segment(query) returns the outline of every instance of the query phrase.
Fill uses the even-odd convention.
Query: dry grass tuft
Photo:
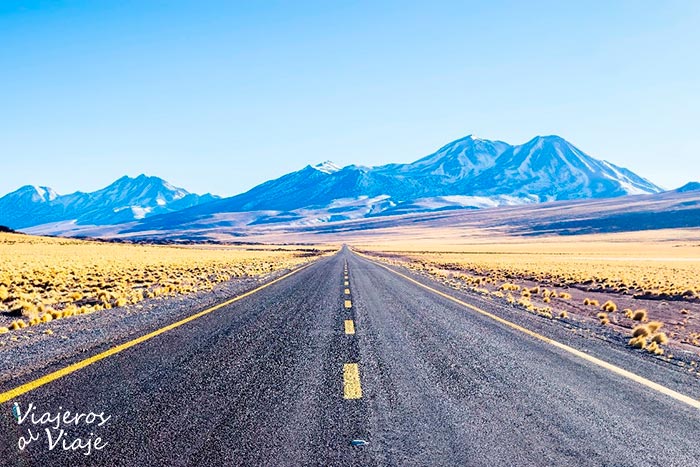
[[[647,310],[643,309],[639,309],[634,312],[632,316],[632,319],[636,321],[640,321],[642,322],[647,321]]]
[[[564,310],[560,312],[559,315],[560,318],[564,319],[568,318],[568,315],[567,311]]]
[[[654,334],[654,335],[651,339],[653,343],[660,344],[667,344],[669,339],[665,333],[661,332],[661,333]]]
[[[631,339],[628,343],[628,345],[634,348],[641,349],[645,349],[647,345],[647,342],[645,337],[639,336],[640,337],[635,337]]]
[[[654,333],[658,331],[662,326],[663,328],[663,323],[658,321],[653,321],[651,322],[650,322],[646,325],[649,330],[650,333]]]
[[[612,301],[608,300],[605,304],[602,305],[601,309],[606,312],[609,313],[613,313],[617,311],[618,309],[617,305]]]
[[[572,295],[568,293],[564,292],[562,292],[559,294],[559,298],[566,300],[570,300],[572,299]]]
[[[10,330],[18,330],[26,327],[27,325],[22,319],[13,321],[9,327]]]
[[[650,335],[649,329],[644,325],[640,325],[633,328],[632,332],[632,336],[636,338],[637,337],[646,337]]]

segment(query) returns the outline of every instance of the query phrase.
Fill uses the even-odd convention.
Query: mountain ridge
[[[20,229],[50,223],[72,221],[79,225],[111,225],[145,218],[151,215],[177,211],[219,198],[211,194],[197,195],[177,187],[158,177],[142,175],[135,177],[123,176],[104,188],[91,192],[78,191],[62,196],[49,187],[26,185],[0,198],[0,223],[15,229]]]
[[[371,167],[352,165],[341,167],[327,160],[265,182],[235,196],[220,198],[210,195],[194,195],[154,176],[122,177],[107,187],[92,193],[77,192],[70,195],[59,195],[47,187],[22,188],[0,199],[0,224],[6,223],[15,229],[60,222],[60,232],[70,231],[69,220],[78,225],[111,225],[129,223],[128,230],[143,231],[217,222],[216,217],[226,213],[242,213],[236,218],[248,225],[307,225],[367,217],[457,209],[479,209],[506,205],[529,204],[550,201],[616,197],[625,195],[659,193],[662,189],[629,170],[591,156],[557,135],[537,136],[518,146],[469,135],[444,145],[433,153],[409,163],[394,163]],[[20,218],[7,223],[8,204],[13,204],[21,211]]]

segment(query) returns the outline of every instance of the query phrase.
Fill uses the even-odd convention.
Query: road
[[[135,466],[166,465],[401,465],[699,465],[700,457],[700,413],[697,408],[447,299],[345,249],[338,254],[324,259],[260,291],[34,389],[2,404],[1,465],[112,465]],[[435,288],[476,306],[697,399],[697,378],[594,339],[576,336],[556,323],[433,284]],[[41,439],[19,451],[17,443],[31,422],[17,423],[10,413],[16,401],[22,411],[32,402],[39,412],[103,413],[111,418],[102,426],[82,424],[66,427],[66,439],[99,437],[106,446],[96,451],[51,449]],[[0,388],[2,392],[41,375]],[[367,444],[353,447],[352,440],[365,440]]]

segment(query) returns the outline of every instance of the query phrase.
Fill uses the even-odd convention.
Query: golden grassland
[[[148,298],[177,295],[212,289],[214,285],[235,278],[259,276],[281,269],[291,268],[308,261],[323,252],[310,249],[295,249],[291,247],[257,246],[253,248],[222,246],[191,247],[122,244],[57,238],[38,237],[16,234],[0,234],[0,309],[4,322],[0,322],[0,334],[62,318],[105,310],[136,303]]]
[[[700,324],[693,319],[700,313],[700,231],[689,229],[620,234],[538,238],[506,237],[478,238],[472,242],[463,237],[445,236],[441,243],[434,232],[426,238],[376,240],[373,244],[354,244],[356,249],[436,278],[452,286],[506,301],[517,307],[550,319],[584,318],[629,334],[629,345],[659,355],[664,353],[662,346],[671,341],[697,351],[700,347]]]
[[[456,244],[447,239],[441,243],[433,240],[426,242],[419,241],[383,244],[357,245],[362,250],[397,253],[416,262],[450,269],[454,266],[478,275],[488,276],[498,280],[512,278],[530,279],[534,281],[551,283],[558,286],[585,285],[589,288],[629,294],[641,294],[651,298],[671,299],[681,297],[700,298],[700,231],[681,233],[664,231],[643,233],[584,236],[525,240],[521,237],[496,237],[487,242]],[[454,249],[445,250],[445,244]]]

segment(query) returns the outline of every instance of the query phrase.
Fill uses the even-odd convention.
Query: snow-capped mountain
[[[473,191],[483,196],[494,195],[509,195],[518,197],[535,196],[541,201],[599,198],[610,198],[624,195],[653,193],[662,191],[659,187],[626,169],[618,167],[611,163],[593,158],[559,136],[538,136],[522,145],[511,147],[498,157],[496,164],[473,179],[470,184]]]
[[[152,215],[167,213],[180,210],[217,199],[217,197],[209,194],[201,195],[193,194],[181,188],[175,187],[160,178],[141,175],[135,178],[122,177],[103,189],[89,193],[78,192],[66,195],[59,195],[49,187],[25,186],[0,198],[0,224],[17,229],[51,223],[70,222],[80,225],[110,225],[142,219]]]
[[[334,164],[328,161],[313,167],[309,166],[301,170],[262,184],[245,193],[197,208],[196,212],[231,212],[253,210],[291,210],[311,206],[328,206],[336,199],[356,199],[362,196],[373,198],[384,195],[398,205],[419,199],[451,196],[474,197],[508,197],[510,203],[515,198],[525,202],[589,198],[604,198],[635,194],[654,193],[662,191],[659,187],[628,170],[591,157],[562,138],[555,136],[537,137],[522,145],[512,146],[500,141],[489,141],[469,136],[448,144],[432,154],[409,164],[392,164],[371,168],[352,165],[340,169]]]
[[[222,199],[209,195],[194,195],[154,177],[121,178],[108,187],[93,193],[77,193],[61,196],[44,187],[25,187],[0,199],[0,223],[18,229],[43,225],[32,232],[66,234],[70,231],[86,231],[79,226],[128,223],[123,232],[164,231],[212,226],[235,228],[265,225],[309,225],[371,217],[468,208],[479,209],[507,205],[529,204],[547,201],[614,197],[662,192],[658,186],[628,170],[590,156],[559,136],[539,136],[521,145],[483,139],[470,135],[447,144],[434,153],[408,164],[391,164],[375,167],[351,165],[341,168],[329,160],[263,183],[242,194]],[[44,227],[48,223],[59,223],[54,227]]]
[[[470,135],[447,144],[434,153],[411,163],[368,167],[352,165],[341,168],[329,161],[305,168],[259,185],[244,193],[167,215],[152,217],[128,229],[134,231],[171,229],[184,225],[205,226],[208,218],[219,219],[224,213],[259,212],[261,217],[247,224],[308,225],[361,218],[420,212],[471,208],[476,209],[506,205],[528,204],[553,200],[616,197],[631,194],[657,193],[663,190],[647,180],[613,164],[593,158],[560,137],[555,136],[537,137],[522,145],[512,146],[504,142],[481,139]]]

